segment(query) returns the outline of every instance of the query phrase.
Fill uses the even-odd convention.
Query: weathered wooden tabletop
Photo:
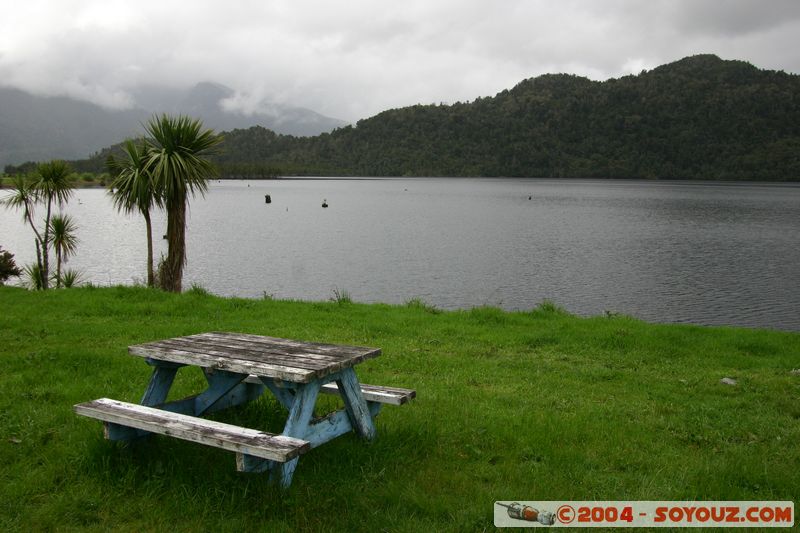
[[[197,366],[245,374],[252,374],[299,383],[309,383],[337,371],[351,367],[365,360],[380,355],[381,349],[374,348],[314,343],[248,334],[211,332],[129,346],[129,354],[160,361]]]

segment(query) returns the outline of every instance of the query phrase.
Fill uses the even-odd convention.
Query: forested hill
[[[291,175],[410,176],[492,176],[800,180],[800,76],[759,69],[743,61],[724,61],[713,55],[693,56],[635,75],[599,82],[572,75],[546,75],[529,79],[494,96],[451,105],[420,105],[386,111],[356,124],[314,137],[300,138],[277,134],[259,127],[225,133],[224,153],[217,159],[223,174],[230,176]]]

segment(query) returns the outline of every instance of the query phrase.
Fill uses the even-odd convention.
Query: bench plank
[[[416,391],[411,389],[363,384],[360,384],[361,390],[366,401],[395,405],[402,405],[416,397]],[[321,385],[320,392],[327,394],[340,394],[335,381]],[[248,383],[261,384],[261,380],[255,375],[250,375],[244,381]]]
[[[216,447],[244,454],[280,462],[286,462],[309,450],[311,445],[304,440],[268,433],[224,423],[166,411],[150,407],[104,398],[76,405],[74,409],[77,414],[124,426],[131,427]]]
[[[371,385],[365,384],[359,384],[364,398],[368,401],[394,405],[402,405],[415,398],[417,394],[415,390],[401,388]],[[340,394],[336,382],[326,384],[321,387],[321,392],[328,394]]]

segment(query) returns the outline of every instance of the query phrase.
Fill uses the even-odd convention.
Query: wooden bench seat
[[[361,384],[361,391],[367,401],[395,405],[401,405],[406,403],[411,399],[415,398],[416,394],[415,390],[401,388]],[[321,386],[321,392],[328,394],[340,394],[336,383],[328,383]]]
[[[416,397],[416,391],[411,389],[363,384],[359,385],[366,401],[395,405],[402,405]],[[328,394],[340,394],[335,381],[321,386],[321,392]],[[260,379],[254,375],[249,375],[245,382],[257,384],[261,383]]]
[[[311,445],[305,440],[273,434],[206,419],[175,413],[155,408],[104,398],[75,405],[74,409],[77,414],[101,420],[105,422],[170,436],[236,452],[243,455],[280,462],[286,462],[309,450]]]

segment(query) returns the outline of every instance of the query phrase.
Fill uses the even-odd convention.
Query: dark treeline
[[[691,57],[632,76],[598,82],[572,75],[546,75],[526,80],[492,97],[450,105],[420,105],[387,111],[348,127],[314,137],[280,135],[260,127],[227,132],[221,153],[215,158],[223,175],[231,177],[265,177],[277,175],[383,176],[468,176],[800,180],[800,76],[758,69],[743,61],[724,61],[711,54]],[[75,165],[79,171],[101,171],[106,151]]]

